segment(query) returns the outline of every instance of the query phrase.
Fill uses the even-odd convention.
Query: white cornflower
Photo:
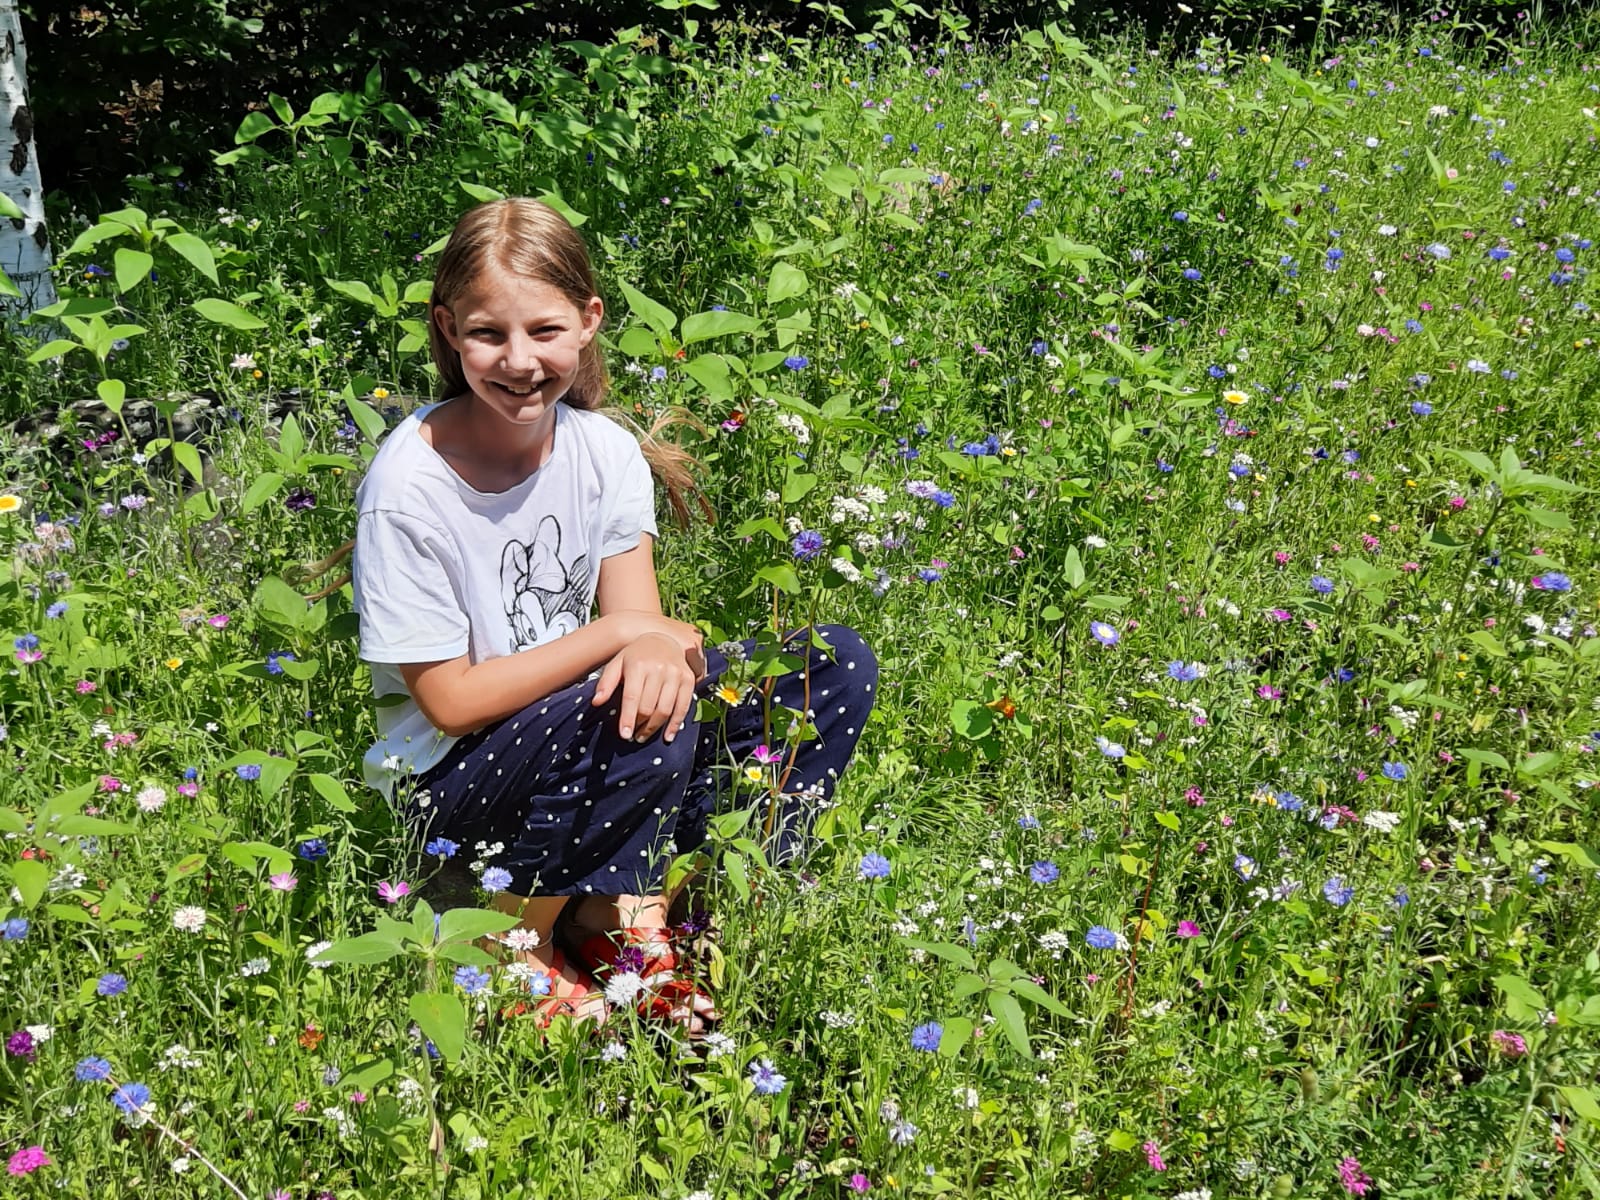
[[[192,1164],[192,1160],[187,1156],[180,1156],[171,1161],[170,1165],[171,1171],[175,1174],[182,1174],[188,1171]]]
[[[533,950],[541,944],[540,935],[534,930],[522,927],[507,932],[501,939],[507,947],[516,952],[527,952]]]
[[[980,1102],[980,1096],[976,1089],[965,1086],[958,1086],[953,1090],[959,1106],[971,1110],[977,1109]]]
[[[182,906],[175,911],[172,917],[172,923],[175,929],[185,932],[198,933],[204,928],[207,920],[207,914],[204,908],[196,906]]]
[[[156,813],[164,806],[167,800],[167,792],[159,786],[152,785],[144,788],[135,796],[137,806],[143,813]]]
[[[240,966],[240,974],[244,977],[251,977],[266,973],[270,968],[269,961],[264,957],[254,957]]]
[[[1089,547],[1098,549],[1105,548],[1108,544],[1105,539],[1097,535],[1089,534],[1084,540],[1085,545]]]
[[[253,370],[256,366],[256,362],[252,355],[245,353],[240,353],[234,355],[230,364],[231,368],[237,370]]]
[[[892,1143],[899,1146],[909,1145],[915,1138],[919,1131],[919,1127],[909,1121],[902,1120],[895,1123],[889,1130],[889,1138]]]
[[[604,990],[604,996],[607,1003],[613,1006],[629,1005],[644,987],[643,979],[636,972],[618,972],[607,981]]]
[[[801,416],[791,413],[779,413],[776,418],[777,424],[792,436],[802,446],[810,444],[811,434],[808,426]]]

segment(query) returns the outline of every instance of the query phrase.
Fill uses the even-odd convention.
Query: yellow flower
[[[389,398],[390,394],[387,388],[377,387],[373,391],[374,398],[381,401]]]
[[[1409,488],[1416,488],[1418,485],[1417,480],[1408,478],[1405,482],[1405,486]]]
[[[745,776],[753,783],[761,783],[764,778],[764,773],[761,767],[751,765],[744,769]]]
[[[183,663],[182,659],[178,657],[169,657],[165,662],[165,666],[170,670],[175,671],[180,668]]]
[[[1264,53],[1260,55],[1261,62],[1270,64],[1272,60],[1271,55]]]
[[[0,514],[9,514],[20,510],[22,506],[22,500],[14,494],[0,494]]]
[[[730,685],[724,684],[716,690],[716,696],[724,702],[731,705],[738,704],[741,698],[739,691]]]
[[[1019,453],[1014,447],[1002,447],[1001,454],[1005,457],[1012,457],[1017,455]]]
[[[1222,398],[1226,403],[1234,405],[1241,405],[1247,402],[1249,398],[1247,394],[1241,391],[1235,390],[1229,390],[1224,392]]]
[[[1381,521],[1381,517],[1375,513],[1369,513],[1367,518],[1370,523],[1378,523]]]
[[[253,379],[259,379],[263,378],[263,371],[256,369],[251,372]]]

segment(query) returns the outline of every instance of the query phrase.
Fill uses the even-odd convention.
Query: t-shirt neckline
[[[459,488],[473,497],[494,501],[513,496],[530,487],[535,480],[551,466],[566,439],[562,435],[562,428],[567,420],[565,401],[557,401],[555,408],[555,423],[550,450],[541,466],[530,473],[520,482],[503,491],[482,491],[466,481],[450,463],[422,434],[422,424],[428,413],[444,404],[451,403],[462,397],[451,397],[428,404],[415,412],[416,424],[414,434],[424,449],[450,476]]]

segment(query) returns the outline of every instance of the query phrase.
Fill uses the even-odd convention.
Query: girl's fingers
[[[604,668],[597,683],[592,705],[598,707],[610,699],[622,674],[620,654],[611,659]]]
[[[637,672],[625,672],[624,675],[618,728],[620,736],[630,740],[634,735],[634,729],[639,710],[643,683]]]
[[[696,679],[687,679],[679,686],[678,699],[667,724],[665,737],[667,741],[672,740],[681,730],[690,707],[694,703]]]
[[[637,706],[637,715],[633,736],[640,742],[648,741],[661,724],[660,706],[662,690],[662,680],[659,668],[648,669],[643,679]]]

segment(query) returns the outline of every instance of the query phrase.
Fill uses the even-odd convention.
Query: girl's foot
[[[719,1016],[710,997],[681,971],[671,931],[662,925],[641,925],[616,931],[591,933],[574,948],[575,955],[602,981],[616,973],[632,972],[641,978],[646,992],[636,1007],[642,1017],[669,1021],[684,1028],[691,1038],[702,1036]]]
[[[529,950],[512,950],[498,939],[492,939],[491,953],[500,950],[502,958],[529,968],[528,983],[530,998],[526,1011],[534,1013],[542,1028],[557,1016],[568,1016],[581,1023],[592,1021],[597,1027],[609,1016],[601,991],[590,974],[571,963],[563,952],[548,940]]]

